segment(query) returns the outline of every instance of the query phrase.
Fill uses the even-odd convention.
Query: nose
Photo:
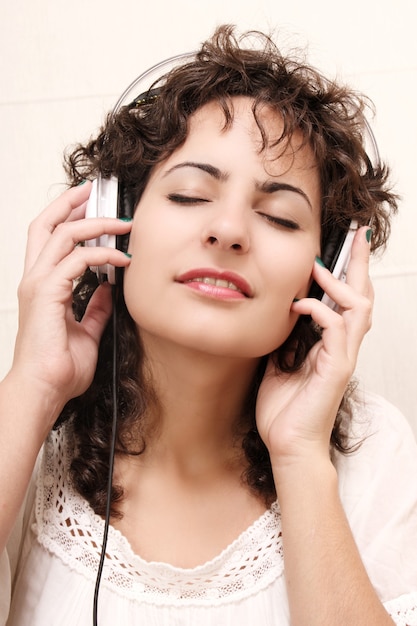
[[[228,210],[223,206],[219,211],[217,215],[211,216],[211,220],[206,226],[202,234],[202,240],[204,245],[215,247],[225,251],[229,250],[241,253],[247,252],[250,246],[250,240],[248,226],[242,211],[236,209]]]

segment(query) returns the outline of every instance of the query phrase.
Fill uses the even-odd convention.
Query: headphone
[[[130,199],[116,177],[105,178],[100,175],[94,180],[86,211],[86,217],[133,217],[134,207]],[[195,52],[188,52],[171,57],[156,64],[138,76],[126,89],[119,98],[111,113],[113,117],[117,114],[121,107],[128,104],[138,106],[151,100],[157,96],[158,89],[153,89],[152,85],[171,69],[195,58]],[[358,225],[357,220],[352,220],[347,227],[336,225],[326,241],[321,252],[321,260],[336,278],[345,281],[347,269],[350,258],[351,247]],[[382,165],[376,140],[368,120],[364,117],[364,139],[368,164],[374,170]],[[126,249],[126,237],[118,238],[114,235],[105,234],[95,239],[87,241],[85,245],[94,246],[101,246],[122,249]],[[99,282],[107,280],[113,285],[117,283],[115,267],[109,264],[91,268],[97,275]],[[317,284],[313,284],[310,291],[309,296],[320,299],[332,308],[337,307]],[[132,99],[132,93],[140,94]]]

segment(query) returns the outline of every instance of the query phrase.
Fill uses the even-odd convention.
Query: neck
[[[147,365],[158,401],[157,406],[151,417],[152,428],[150,437],[147,441],[147,452],[149,457],[163,459],[170,463],[194,467],[199,464],[229,459],[238,450],[240,455],[240,435],[240,431],[244,424],[248,395],[259,363],[258,359],[239,359],[214,356],[176,346],[164,345],[163,350],[159,344],[155,345],[151,338],[147,337],[144,343],[147,357]]]

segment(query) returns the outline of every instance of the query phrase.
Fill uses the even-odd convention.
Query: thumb
[[[83,328],[98,345],[105,327],[110,317],[112,310],[112,293],[111,286],[107,282],[99,285],[93,294],[90,300],[81,322]]]

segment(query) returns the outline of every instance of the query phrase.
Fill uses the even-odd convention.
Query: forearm
[[[111,247],[76,246],[76,242],[95,239],[106,233],[117,236],[127,234],[132,226],[122,220],[110,218],[83,219],[92,184],[85,185],[68,190],[48,206],[30,225],[25,261],[24,275],[18,289],[19,301],[19,328],[15,348],[13,369],[0,384],[0,550],[3,549],[25,496],[39,451],[47,435],[67,401],[84,393],[93,380],[101,336],[112,312],[112,292],[105,282],[97,288],[91,297],[81,322],[76,321],[73,314],[73,283],[88,267],[108,264],[125,267],[131,262],[124,253]]]
[[[0,553],[4,548],[24,499],[39,451],[50,428],[59,413],[60,408],[59,403],[44,393],[38,388],[32,389],[28,383],[20,380],[18,375],[11,373],[0,383]]]
[[[366,573],[339,498],[336,472],[329,459],[324,459],[317,463],[295,463],[274,471],[279,503],[281,507],[285,570],[292,626],[381,626],[392,626],[393,622],[381,604]]]

